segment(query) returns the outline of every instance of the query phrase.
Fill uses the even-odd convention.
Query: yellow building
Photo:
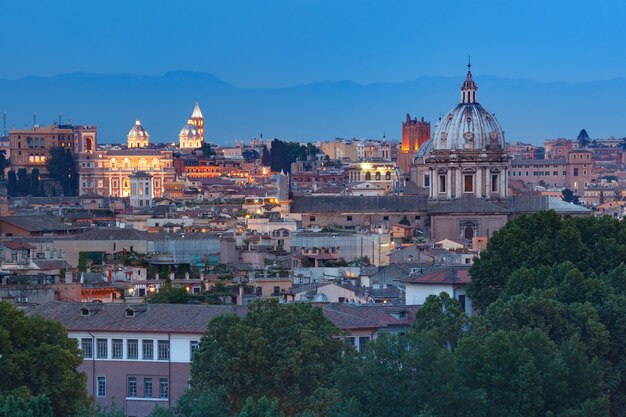
[[[197,149],[201,147],[204,139],[204,119],[199,107],[197,100],[193,112],[186,125],[181,130],[179,136],[179,147],[182,149]]]
[[[141,124],[140,120],[138,118],[134,125],[129,132],[127,137],[128,143],[128,148],[143,148],[148,147],[149,143],[149,135],[145,128]]]

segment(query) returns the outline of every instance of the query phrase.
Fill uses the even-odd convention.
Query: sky
[[[470,54],[474,73],[535,80],[571,82],[608,79],[626,76],[626,55],[623,50],[626,39],[626,2],[610,0],[597,1],[581,0],[470,1],[450,0],[249,0],[197,1],[131,0],[83,1],[77,0],[0,0],[1,79],[14,79],[33,75],[46,76],[82,71],[107,74],[124,73],[159,75],[171,70],[187,70],[211,73],[238,87],[279,87],[329,80],[350,80],[362,83],[406,81],[422,76],[459,76]]]

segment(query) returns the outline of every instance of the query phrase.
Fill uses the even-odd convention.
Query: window
[[[144,397],[149,398],[153,397],[153,383],[152,378],[144,378]]]
[[[137,397],[137,378],[135,377],[128,377],[128,397]]]
[[[97,358],[104,359],[108,358],[108,339],[97,339]]]
[[[497,192],[498,190],[498,176],[497,174],[493,174],[492,176],[491,174],[491,192]]]
[[[273,296],[278,296],[280,293],[280,287],[278,286],[274,286],[273,289]]]
[[[121,339],[112,339],[112,358],[115,359],[122,359],[123,357],[123,340]]]
[[[578,168],[574,168],[573,173],[574,176],[578,176],[579,174],[579,170]]]
[[[359,351],[362,352],[364,351],[366,345],[369,341],[369,337],[359,337]]]
[[[464,295],[459,295],[458,299],[459,299],[460,306],[463,312],[464,311],[466,310],[466,296]]]
[[[81,347],[84,359],[85,358],[93,358],[93,343],[92,339],[88,338],[84,338],[82,339],[81,340]]]
[[[383,216],[383,221],[388,221],[389,220],[389,216]]]
[[[430,187],[430,177],[427,173],[425,176],[424,174],[424,187]]]
[[[370,181],[371,179],[371,173],[369,172],[368,171],[365,175],[365,179],[366,181]]]
[[[464,192],[473,192],[473,176],[471,175],[465,175],[464,178]]]
[[[352,221],[352,216],[350,215],[346,217],[347,221]]]
[[[310,216],[309,218],[310,222],[315,222],[316,218],[315,220],[315,216]]]
[[[142,343],[143,352],[142,357],[145,360],[153,360],[154,358],[154,354],[153,350],[154,346],[153,344],[153,340],[143,340]]]
[[[199,346],[199,341],[190,341],[190,357],[193,358],[194,353],[198,350]]]
[[[106,377],[102,376],[98,376],[97,379],[97,397],[106,397]]]
[[[138,359],[138,340],[136,339],[128,339],[127,342],[127,359]]]
[[[158,360],[168,360],[170,356],[170,350],[169,341],[167,340],[159,340],[158,343]]]
[[[168,394],[169,388],[168,379],[166,378],[160,378],[159,381],[159,398],[168,398]]]
[[[380,172],[376,172],[375,177],[376,181],[380,181],[381,179],[381,174]]]
[[[440,175],[439,178],[439,192],[441,193],[445,193],[446,191],[446,176],[444,175]]]
[[[556,176],[558,175],[558,171],[553,171],[553,175]]]

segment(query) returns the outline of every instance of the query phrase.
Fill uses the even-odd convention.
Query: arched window
[[[125,168],[129,168],[130,166],[130,160],[128,158],[124,158],[123,163],[123,167]]]
[[[366,181],[370,181],[371,179],[371,173],[369,172],[368,171],[365,175],[365,179]]]
[[[145,158],[141,158],[139,161],[139,167],[141,168],[145,168],[147,166],[147,162]]]
[[[380,181],[381,179],[381,174],[380,172],[376,172],[375,177],[376,181]]]
[[[111,168],[117,168],[117,160],[114,158],[112,158],[109,162]]]
[[[385,176],[385,180],[389,181],[390,179],[391,181],[391,174],[388,170],[388,172],[386,172]]]
[[[471,226],[467,226],[464,230],[464,237],[469,240],[473,239],[474,235],[474,231],[472,227]]]

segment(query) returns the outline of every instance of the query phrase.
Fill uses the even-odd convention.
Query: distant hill
[[[336,137],[382,138],[384,132],[391,139],[400,139],[402,122],[406,113],[419,117],[423,116],[433,124],[459,101],[461,77],[421,77],[413,81],[362,85],[348,81],[315,83],[284,88],[239,88],[207,73],[173,71],[160,76],[147,76],[127,74],[104,75],[79,72],[51,77],[27,77],[15,80],[0,80],[0,112],[6,111],[9,128],[31,126],[33,112],[37,111],[39,124],[49,124],[63,112],[63,121],[98,125],[101,142],[123,142],[135,119],[139,117],[155,142],[177,141],[180,128],[185,124],[197,97],[204,113],[207,140],[220,143],[256,137],[261,133],[268,139],[276,137],[289,140],[328,140]],[[592,138],[617,137],[626,136],[626,122],[623,99],[626,95],[626,78],[576,83],[547,82],[476,75],[479,102],[496,115],[504,130],[507,141],[522,140],[538,143],[547,138],[564,137],[574,138],[583,127]]]

